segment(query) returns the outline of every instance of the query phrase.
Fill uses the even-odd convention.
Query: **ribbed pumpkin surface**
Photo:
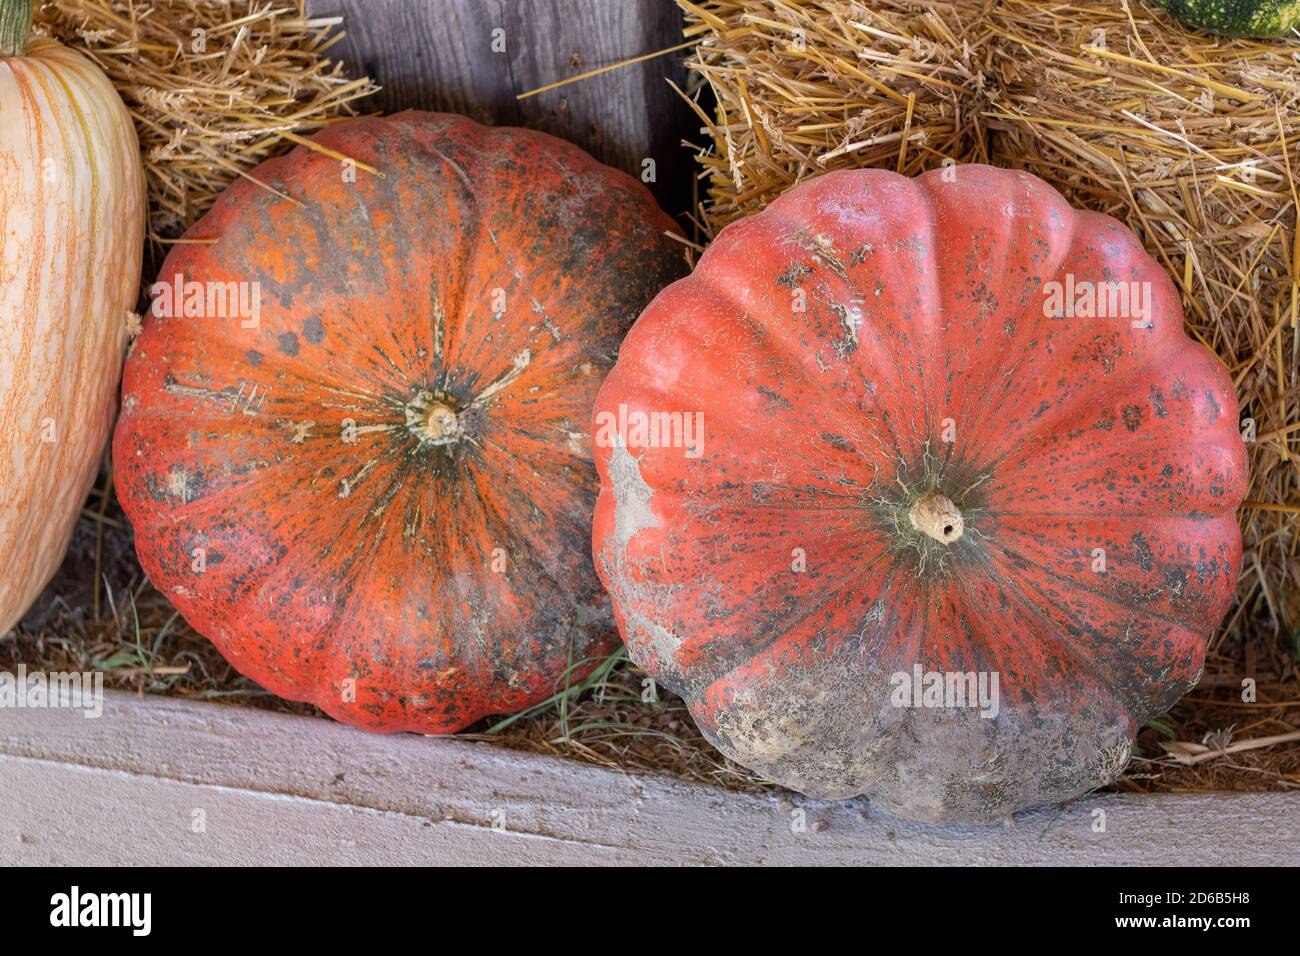
[[[702,730],[725,754],[783,784],[820,798],[869,793],[897,814],[924,819],[987,821],[1029,804],[1069,797],[1112,780],[1126,764],[1135,730],[1173,704],[1199,677],[1208,636],[1231,600],[1242,548],[1234,511],[1243,497],[1246,469],[1231,381],[1213,354],[1185,337],[1176,289],[1127,229],[1108,217],[1074,210],[1049,186],[1025,173],[967,166],[910,180],[882,171],[835,172],[793,189],[760,214],[725,228],[689,276],[661,293],[634,326],[596,403],[597,423],[664,413],[703,414],[699,457],[631,433],[596,449],[603,484],[594,524],[595,555],[630,653],[652,676],[686,698]],[[998,675],[999,707],[992,717],[971,706],[913,706],[898,697],[898,675]],[[1052,281],[1077,294],[1088,283],[1134,283],[1149,296],[1149,316],[1081,315],[1075,293],[1051,306]],[[955,509],[931,536],[913,521],[919,506],[939,500]]]
[[[18,621],[58,567],[87,494],[102,460],[114,416],[129,312],[135,308],[139,288],[145,214],[145,184],[136,136],[127,110],[102,72],[83,56],[47,39],[30,40],[24,56],[0,57],[0,566],[0,636]]]
[[[552,693],[568,667],[608,651],[616,638],[610,612],[590,562],[590,512],[597,488],[587,425],[594,395],[629,324],[660,287],[681,273],[679,256],[662,232],[673,227],[641,185],[552,137],[516,129],[488,129],[456,116],[406,113],[336,125],[316,138],[320,144],[383,171],[380,178],[304,148],[260,166],[252,175],[292,201],[245,181],[234,185],[190,234],[216,242],[178,246],[162,268],[162,280],[257,283],[261,300],[257,327],[239,318],[148,318],[126,366],[123,413],[114,444],[117,483],[145,569],[194,627],[212,639],[240,670],[283,697],[314,702],[334,717],[378,731],[452,732],[489,713],[514,711]]]

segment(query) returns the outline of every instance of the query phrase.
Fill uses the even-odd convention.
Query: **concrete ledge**
[[[454,739],[374,736],[323,720],[280,715],[234,706],[108,692],[103,718],[87,719],[74,710],[0,710],[0,864],[158,865],[205,864],[781,864],[1292,865],[1300,856],[1300,795],[1219,795],[1099,796],[1019,815],[1009,827],[940,829],[897,820],[859,800],[828,804],[788,797],[804,814],[804,829],[779,797],[737,794],[659,776],[636,775]],[[1097,809],[1105,812],[1105,832],[1093,831]]]

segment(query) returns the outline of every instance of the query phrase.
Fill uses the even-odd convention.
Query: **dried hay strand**
[[[700,45],[688,64],[718,98],[714,117],[696,107],[711,143],[697,156],[707,188],[697,216],[708,236],[805,179],[839,167],[882,167],[912,175],[950,159],[1027,169],[1053,184],[1075,205],[1108,213],[1129,225],[1181,289],[1189,333],[1219,354],[1235,381],[1244,419],[1253,420],[1250,489],[1241,516],[1245,551],[1236,602],[1211,640],[1203,681],[1174,711],[1139,735],[1140,753],[1122,786],[1132,790],[1300,788],[1300,568],[1300,326],[1300,238],[1295,224],[1300,163],[1300,42],[1227,39],[1193,31],[1135,0],[1088,0],[1067,4],[1030,0],[919,2],[912,0],[678,0]],[[1242,700],[1242,678],[1255,680],[1257,700]]]
[[[353,103],[377,89],[368,78],[348,79],[339,63],[328,60],[327,51],[343,35],[336,31],[340,18],[310,19],[301,0],[273,3],[247,0],[195,3],[190,0],[48,0],[36,13],[36,30],[86,54],[104,70],[128,106],[139,136],[147,179],[151,238],[157,241],[173,240],[207,210],[229,183],[269,157],[287,151],[303,137],[353,113]]]
[[[714,144],[699,157],[709,184],[701,218],[708,236],[732,220],[757,211],[790,186],[825,171],[865,166],[889,168],[911,177],[948,159],[963,162],[988,162],[978,128],[987,28],[983,25],[982,4],[886,0],[869,4],[819,0],[678,0],[689,16],[686,35],[701,38],[688,67],[710,87],[718,103],[712,119],[692,102]]]

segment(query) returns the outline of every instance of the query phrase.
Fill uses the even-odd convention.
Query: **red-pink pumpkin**
[[[587,428],[592,400],[630,322],[661,287],[683,271],[679,251],[664,233],[674,227],[641,184],[551,136],[519,129],[483,127],[459,116],[411,112],[338,124],[314,137],[325,153],[302,148],[260,166],[226,193],[166,259],[152,310],[127,362],[114,449],[116,485],[149,578],[243,672],[280,696],[314,703],[338,719],[377,731],[446,732],[541,701],[613,649],[616,638],[609,607],[590,562],[590,520],[597,487]]]
[[[1065,799],[1113,781],[1126,765],[1135,731],[1176,702],[1199,678],[1208,636],[1232,598],[1242,550],[1235,511],[1244,494],[1246,465],[1232,383],[1215,355],[1185,336],[1177,291],[1129,230],[1109,217],[1073,209],[1051,187],[1027,173],[966,165],[909,179],[878,170],[834,172],[792,189],[761,213],[723,229],[690,275],[659,294],[633,327],[597,400],[594,426],[601,486],[593,550],[631,656],[662,684],[685,697],[702,731],[724,754],[778,782],[818,798],[867,794],[896,815],[933,821],[991,821],[1030,804]]]

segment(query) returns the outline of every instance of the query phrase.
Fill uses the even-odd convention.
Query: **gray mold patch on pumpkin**
[[[887,772],[869,792],[872,799],[894,815],[936,823],[965,822],[987,825],[1029,806],[1067,800],[1115,781],[1127,763],[1131,752],[1132,726],[1117,708],[1107,709],[1096,702],[1080,713],[1067,715],[1034,709],[1004,710],[991,720],[970,709],[909,710],[905,734]]]
[[[633,537],[644,529],[660,527],[651,507],[653,491],[640,472],[639,459],[631,454],[623,441],[616,439],[609,460],[609,486],[613,495],[615,508],[615,527],[611,546],[607,546],[599,558],[610,592],[625,610],[623,636],[637,660],[646,661],[647,655],[667,687],[680,693],[681,674],[674,657],[684,640],[661,622],[672,618],[677,599],[685,590],[684,585],[658,585],[629,573],[628,547]],[[645,612],[641,608],[654,608],[654,617]]]
[[[631,575],[623,550],[611,558],[609,547],[599,557],[602,573],[610,593],[623,611],[622,636],[634,660],[644,664],[668,689],[687,696],[690,692],[674,657],[685,639],[663,623],[674,618],[678,600],[685,596],[686,586],[679,584],[657,584]],[[648,613],[645,608],[652,608],[654,613]]]
[[[637,611],[631,611],[626,616],[627,641],[641,648],[648,649],[653,659],[658,662],[658,669],[666,686],[679,694],[682,679],[680,671],[675,662],[675,656],[684,640],[655,620]],[[656,590],[651,588],[646,591]]]
[[[653,492],[641,474],[638,459],[633,456],[622,441],[615,441],[609,463],[609,479],[615,503],[615,544],[620,556],[624,554],[631,539],[642,530],[659,526],[650,504]]]
[[[874,702],[857,651],[845,642],[834,652],[776,674],[767,674],[730,696],[726,707],[707,706],[698,698],[688,701],[692,713],[705,736],[724,754],[784,786],[819,799],[842,799],[868,791],[887,766],[889,750],[888,718]]]
[[[691,711],[709,741],[730,758],[791,789],[817,799],[844,799],[864,794],[895,816],[928,822],[991,824],[1029,806],[1066,800],[1113,782],[1129,760],[1133,727],[1118,707],[1095,704],[1069,716],[1030,706],[1001,708],[995,717],[982,716],[977,707],[922,708],[892,706],[890,674],[868,670],[855,642],[844,642],[836,652],[781,673],[764,675],[729,697],[726,707],[716,707],[698,698],[689,701]]]

